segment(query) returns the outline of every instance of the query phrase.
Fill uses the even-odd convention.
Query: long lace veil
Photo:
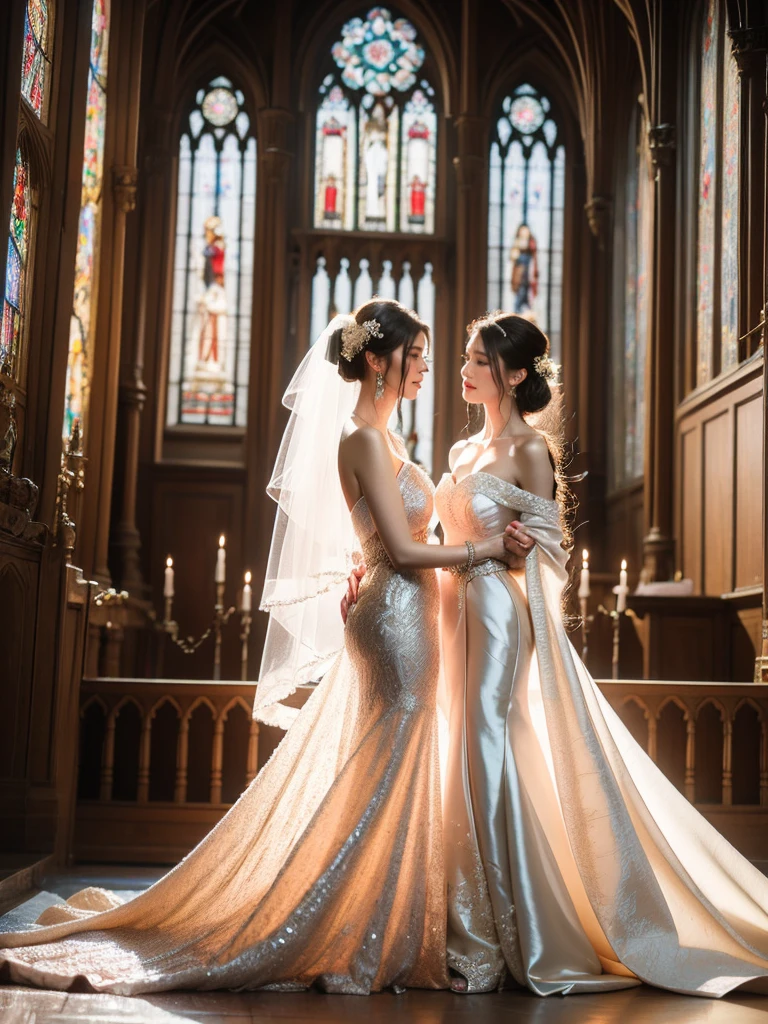
[[[266,724],[287,728],[299,712],[279,703],[302,684],[321,677],[343,645],[343,628],[339,606],[343,583],[350,572],[357,543],[338,474],[338,447],[343,425],[351,415],[359,394],[359,384],[342,381],[336,363],[328,360],[328,342],[335,331],[352,320],[348,315],[335,317],[302,361],[285,393],[283,403],[291,412],[267,491],[278,505],[260,608],[270,615],[252,715]]]

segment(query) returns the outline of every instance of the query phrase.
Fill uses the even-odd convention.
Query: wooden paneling
[[[763,479],[761,454],[762,442],[762,406],[761,395],[756,395],[736,406],[735,479],[735,527],[733,535],[733,544],[735,552],[735,588],[748,587],[760,584],[762,579],[763,549],[762,511],[763,507]]]
[[[151,539],[151,574],[156,609],[161,615],[162,583],[166,556],[171,555],[174,560],[176,593],[173,605],[173,617],[179,624],[181,637],[202,635],[213,619],[216,593],[214,579],[218,539],[221,534],[226,536],[227,574],[225,606],[235,605],[245,569],[242,561],[243,539],[243,481],[241,471],[214,470],[206,467],[169,467],[160,465],[155,484]],[[195,656],[186,655],[167,638],[163,643],[164,660],[158,670],[164,675],[177,678],[205,678],[211,676],[213,663],[213,639],[211,636]],[[222,678],[237,679],[240,675],[240,646],[237,620],[232,619],[223,632]]]
[[[733,475],[731,418],[728,410],[704,422],[703,442],[704,448],[703,538],[704,544],[703,561],[704,567],[703,578],[704,592],[710,596],[732,590],[732,560],[731,556]]]
[[[678,548],[677,564],[684,576],[693,579],[696,594],[719,595],[761,584],[762,573],[762,358],[760,354],[726,377],[713,382],[681,403],[677,416],[677,446],[679,470],[675,475]]]
[[[680,545],[680,563],[684,577],[692,579],[696,593],[702,593],[702,546],[701,529],[702,525],[701,510],[702,478],[701,439],[701,429],[696,426],[682,434],[681,453],[681,473],[683,502],[681,514]]]

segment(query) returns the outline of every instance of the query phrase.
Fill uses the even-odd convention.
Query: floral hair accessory
[[[350,363],[369,342],[371,338],[384,338],[380,323],[374,319],[366,321],[360,324],[352,317],[349,322],[342,330],[341,356]]]
[[[533,366],[535,371],[546,380],[551,381],[556,379],[559,371],[558,365],[547,355],[539,355],[533,359]]]

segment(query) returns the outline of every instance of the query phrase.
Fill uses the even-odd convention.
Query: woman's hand
[[[504,546],[507,554],[515,556],[524,560],[534,547],[535,541],[522,525],[519,521],[513,521],[506,528],[504,534]]]
[[[342,620],[345,625],[349,612],[352,610],[357,601],[360,583],[364,576],[366,571],[365,563],[360,563],[358,566],[354,567],[348,578],[348,586],[347,591],[340,604]]]

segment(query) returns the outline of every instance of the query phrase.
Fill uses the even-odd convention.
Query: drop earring
[[[376,377],[376,382],[375,401],[379,401],[383,396],[385,387],[384,382],[384,378],[381,372],[377,372]]]
[[[516,387],[513,383],[513,385],[511,385],[509,389],[508,394],[512,399],[515,399],[516,395]]]

